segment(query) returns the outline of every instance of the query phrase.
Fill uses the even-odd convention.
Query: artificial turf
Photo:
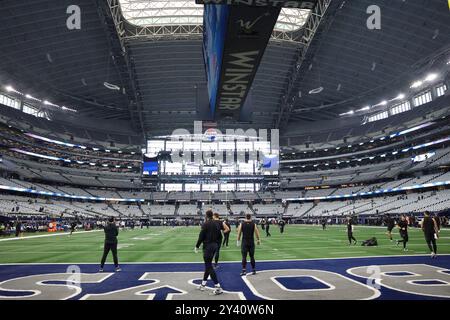
[[[288,260],[318,258],[332,258],[374,256],[423,254],[429,254],[421,229],[410,228],[409,235],[408,252],[403,252],[401,246],[397,247],[396,243],[389,241],[386,235],[386,228],[356,226],[354,234],[359,243],[353,246],[349,246],[345,226],[328,226],[324,232],[320,226],[287,225],[283,234],[273,225],[270,230],[272,237],[266,237],[264,232],[260,229],[262,240],[261,246],[257,246],[256,255],[257,260]],[[101,257],[104,237],[102,230],[92,232],[76,232],[70,237],[68,233],[46,237],[35,237],[31,235],[25,235],[21,238],[16,240],[6,240],[9,238],[0,238],[0,263],[97,263]],[[202,253],[195,254],[193,249],[199,233],[199,227],[154,227],[120,231],[119,236],[119,262],[202,262]],[[236,230],[233,226],[228,247],[221,248],[220,261],[237,261],[241,260],[240,249],[236,245]],[[450,254],[450,229],[443,229],[438,240],[438,253],[445,254]],[[375,236],[378,240],[378,247],[361,247],[361,241]],[[394,239],[400,239],[397,231],[394,231]],[[111,253],[107,262],[112,262]]]

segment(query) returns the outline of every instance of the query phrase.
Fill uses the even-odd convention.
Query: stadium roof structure
[[[0,6],[0,87],[10,85],[19,91],[61,105],[76,109],[77,117],[127,122],[144,135],[159,135],[168,134],[177,128],[191,129],[197,117],[198,88],[207,85],[202,52],[202,7],[195,5],[195,0],[61,0],[57,1],[45,0],[24,1],[2,0]],[[423,74],[424,70],[436,70],[436,62],[450,59],[450,27],[447,2],[438,0],[415,2],[372,0],[345,1],[341,0],[320,0],[313,11],[283,11],[265,53],[251,90],[255,106],[251,123],[219,122],[217,128],[268,128],[277,127],[287,131],[311,122],[338,118],[341,113],[400,94],[399,91]],[[68,17],[67,8],[72,5],[80,6],[81,13],[81,30],[68,30],[66,24]],[[381,29],[371,30],[367,28],[368,8],[373,5],[379,6],[381,11]],[[55,115],[62,111],[52,110],[52,105],[39,105]],[[440,79],[445,78],[448,74],[440,74]]]
[[[137,0],[119,0],[123,17],[132,24],[144,27],[161,26],[180,26],[184,25],[203,26],[203,11],[204,6],[197,4],[191,0],[155,0],[151,1]],[[300,30],[306,22],[311,12],[309,9],[283,8],[281,12],[274,30],[277,32],[294,32]],[[200,31],[200,28],[194,30]]]

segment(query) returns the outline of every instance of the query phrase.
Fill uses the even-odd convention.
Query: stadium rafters
[[[203,33],[203,5],[196,4],[191,0],[156,0],[152,1],[134,0],[107,0],[112,7],[120,6],[121,18],[120,23],[123,27],[122,37],[125,39],[129,38],[144,37],[155,40],[162,39],[183,37],[194,38],[200,38]],[[302,41],[302,29],[306,23],[311,13],[311,10],[305,9],[299,9],[283,8],[280,14],[279,18],[272,35],[272,40],[277,41],[299,42]]]
[[[274,127],[279,128],[286,124],[289,120],[290,114],[297,98],[299,97],[297,91],[295,90],[298,86],[298,82],[301,77],[301,67],[311,43],[331,3],[331,0],[319,0],[306,23],[303,36],[298,47],[298,51],[297,60],[292,67],[292,71],[290,77],[288,78],[285,93],[282,98],[282,101],[275,119]]]

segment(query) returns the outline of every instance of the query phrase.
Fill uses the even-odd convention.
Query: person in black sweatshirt
[[[402,240],[397,240],[397,246],[401,243],[403,243],[403,249],[404,251],[408,251],[407,246],[407,242],[409,241],[408,232],[408,223],[405,215],[402,215],[400,220],[397,225],[398,225],[399,230]]]
[[[353,244],[356,245],[357,241],[354,237],[353,234],[354,229],[353,226],[353,222],[351,217],[347,217],[347,232],[349,244],[350,245],[351,245],[353,240]]]
[[[228,219],[226,218],[224,222],[226,224],[230,231],[225,233],[224,232],[224,237],[223,241],[222,246],[224,246],[228,247],[229,242],[229,238],[231,231],[231,225]]]
[[[421,226],[422,230],[424,233],[425,240],[431,252],[431,258],[436,258],[437,254],[437,247],[436,240],[438,239],[439,235],[438,228],[435,221],[430,215],[430,214],[427,210],[424,214],[424,217],[422,221]]]
[[[15,232],[15,237],[19,237],[21,233],[22,224],[20,220],[17,220]]]
[[[205,266],[205,270],[203,280],[201,284],[198,289],[204,292],[208,278],[210,275],[215,287],[213,292],[216,296],[224,292],[223,291],[218,280],[217,275],[213,267],[212,261],[217,251],[218,247],[218,242],[220,238],[221,234],[221,230],[218,224],[213,219],[213,210],[206,210],[206,220],[202,226],[201,229],[198,240],[194,249],[194,252],[197,253],[200,246],[203,242],[203,257]]]
[[[112,251],[115,268],[116,273],[117,272],[121,271],[118,263],[117,248],[117,244],[118,242],[117,237],[119,232],[117,226],[116,226],[114,217],[110,217],[108,221],[104,228],[105,238],[103,255],[101,261],[100,272],[103,272],[104,265],[107,257],[110,251]]]
[[[214,268],[218,268],[218,262],[220,254],[220,249],[222,245],[222,241],[223,237],[222,236],[222,231],[224,235],[224,236],[230,232],[230,230],[226,224],[226,223],[220,220],[220,216],[218,213],[214,213],[213,215],[213,219],[217,225],[220,230],[220,235],[218,241],[218,248],[215,254],[214,259],[215,263],[214,264]]]

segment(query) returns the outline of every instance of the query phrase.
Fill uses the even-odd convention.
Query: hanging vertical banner
[[[242,109],[251,106],[250,102],[246,103],[246,99],[250,90],[260,63],[277,21],[282,7],[305,9],[313,9],[318,1],[282,0],[196,0],[196,4],[204,4],[204,31],[203,52],[207,77],[210,113],[212,118],[218,120],[230,117],[240,121],[240,115],[252,113],[246,112],[242,113]]]
[[[209,99],[210,116],[203,119],[204,120],[211,118],[214,118],[215,114],[217,97],[219,89],[220,76],[221,72],[225,41],[225,37],[227,30],[229,7],[225,5],[224,6],[216,5],[205,5],[204,11],[203,54],[205,65],[207,80],[207,88]]]
[[[227,34],[225,42],[219,86],[216,102],[218,117],[220,118],[231,117],[238,120],[259,66],[277,20],[281,9],[280,7],[259,7],[237,6],[230,6]]]
[[[217,119],[231,117],[238,120],[260,63],[282,7],[260,7],[217,5],[205,5],[204,22],[204,53],[208,82],[208,90],[212,115]],[[221,12],[219,24],[217,17],[217,12]],[[227,18],[225,24],[222,18]],[[219,9],[226,8],[225,12]],[[215,14],[215,18],[210,16]]]

